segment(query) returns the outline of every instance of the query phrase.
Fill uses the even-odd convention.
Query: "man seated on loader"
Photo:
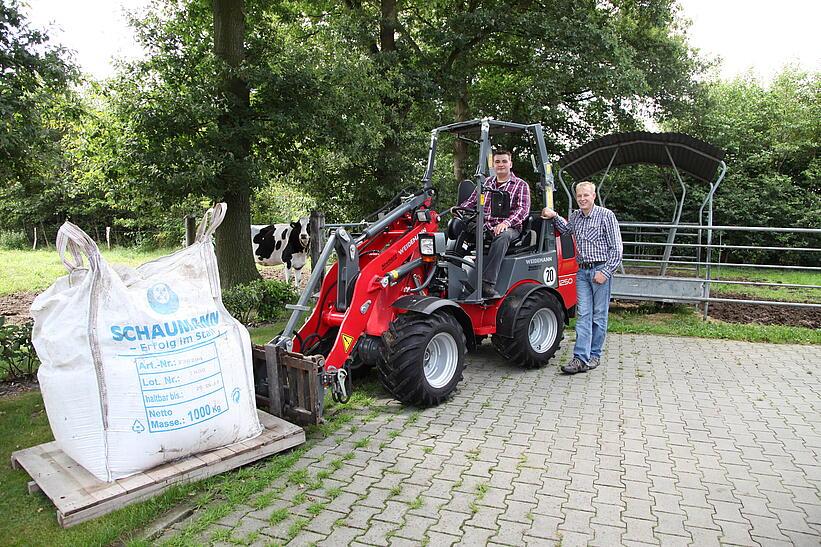
[[[521,232],[523,222],[530,213],[530,190],[527,182],[517,177],[512,171],[512,157],[510,151],[500,149],[493,151],[493,161],[495,176],[487,178],[484,185],[485,189],[506,192],[510,197],[510,205],[509,214],[505,217],[496,217],[491,215],[491,200],[487,193],[484,203],[484,230],[491,233],[493,237],[489,252],[484,261],[482,281],[482,297],[487,298],[499,298],[500,296],[495,287],[502,261],[511,242],[517,239]],[[478,200],[475,189],[466,201],[459,205],[464,208],[474,209]]]

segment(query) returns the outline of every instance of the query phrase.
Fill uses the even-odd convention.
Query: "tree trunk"
[[[227,108],[218,121],[223,139],[222,170],[218,175],[219,184],[225,189],[223,199],[227,205],[227,212],[223,223],[216,233],[216,250],[222,287],[227,288],[243,283],[247,283],[260,278],[254,262],[250,238],[250,192],[248,162],[250,143],[242,129],[248,123],[250,114],[249,88],[247,82],[241,78],[239,70],[244,59],[245,16],[243,0],[213,0],[214,24],[214,50],[216,57],[224,63],[219,74],[221,91],[227,102]]]
[[[466,171],[467,163],[467,143],[457,139],[454,142],[454,174],[455,180],[460,182],[472,175]],[[463,83],[464,87],[460,92],[456,102],[454,112],[455,118],[454,122],[459,122],[468,120],[470,114],[466,87],[467,83]]]
[[[401,132],[401,120],[404,116],[398,111],[404,111],[406,107],[393,97],[386,97],[381,100],[386,110],[386,121],[390,131],[383,142],[377,161],[375,173],[377,184],[392,191],[401,185],[401,172],[398,168],[398,158],[400,150],[398,136]],[[381,0],[381,17],[379,23],[380,48],[379,59],[386,71],[390,67],[396,63],[396,59],[393,57],[396,51],[396,42],[395,33],[398,26],[396,0]]]
[[[243,284],[261,278],[254,262],[250,238],[250,191],[247,186],[240,191],[226,193],[223,199],[227,205],[226,217],[215,235],[220,277],[223,288],[228,288],[238,284]]]
[[[382,53],[391,52],[396,51],[395,32],[398,25],[396,0],[382,0],[381,5],[380,36],[380,44]]]

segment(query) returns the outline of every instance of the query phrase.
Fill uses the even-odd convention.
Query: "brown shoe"
[[[500,294],[495,290],[494,285],[487,282],[482,282],[482,294],[483,298],[493,299],[496,298],[500,298]]]
[[[562,372],[569,374],[575,374],[581,372],[585,372],[589,370],[588,365],[583,362],[580,358],[574,356],[568,364],[561,367]]]

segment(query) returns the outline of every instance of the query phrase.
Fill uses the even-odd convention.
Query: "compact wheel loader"
[[[325,389],[330,389],[335,401],[346,403],[352,392],[351,371],[360,367],[375,367],[382,385],[397,399],[412,406],[435,406],[449,397],[463,378],[465,354],[490,335],[493,346],[503,357],[526,368],[543,367],[557,351],[565,325],[574,313],[576,266],[573,238],[559,235],[551,221],[540,219],[541,206],[552,206],[553,180],[540,123],[527,125],[484,119],[446,125],[432,130],[427,166],[420,190],[401,198],[399,204],[385,210],[357,236],[340,227],[330,235],[313,272],[281,335],[270,341],[254,361],[257,393],[274,413],[302,423],[320,422]],[[481,273],[491,238],[483,232],[485,200],[490,200],[494,216],[504,215],[510,196],[485,188],[494,136],[518,132],[530,146],[535,183],[531,185],[531,202],[539,207],[524,222],[521,236],[512,243],[503,261],[496,286],[501,298],[483,299]],[[434,189],[432,183],[438,139],[445,133],[478,147],[478,161],[473,179],[461,182],[458,200],[444,231],[440,230],[441,214],[432,208]],[[457,207],[475,190],[480,197],[474,210]],[[322,270],[333,252],[337,259],[323,279]],[[307,313],[307,319],[297,330],[297,322]]]

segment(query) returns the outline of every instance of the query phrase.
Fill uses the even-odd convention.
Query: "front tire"
[[[440,312],[429,315],[410,312],[399,316],[391,325],[385,336],[387,355],[378,365],[379,376],[383,385],[395,398],[404,403],[424,407],[438,405],[449,397],[463,377],[464,360],[467,349],[465,335],[459,323],[450,313]]]
[[[504,357],[526,368],[539,368],[545,366],[557,351],[563,337],[564,313],[560,304],[553,294],[543,291],[536,291],[528,296],[526,300],[522,303],[515,317],[513,329],[513,337],[508,337],[496,334],[492,335],[492,342],[496,350]]]

